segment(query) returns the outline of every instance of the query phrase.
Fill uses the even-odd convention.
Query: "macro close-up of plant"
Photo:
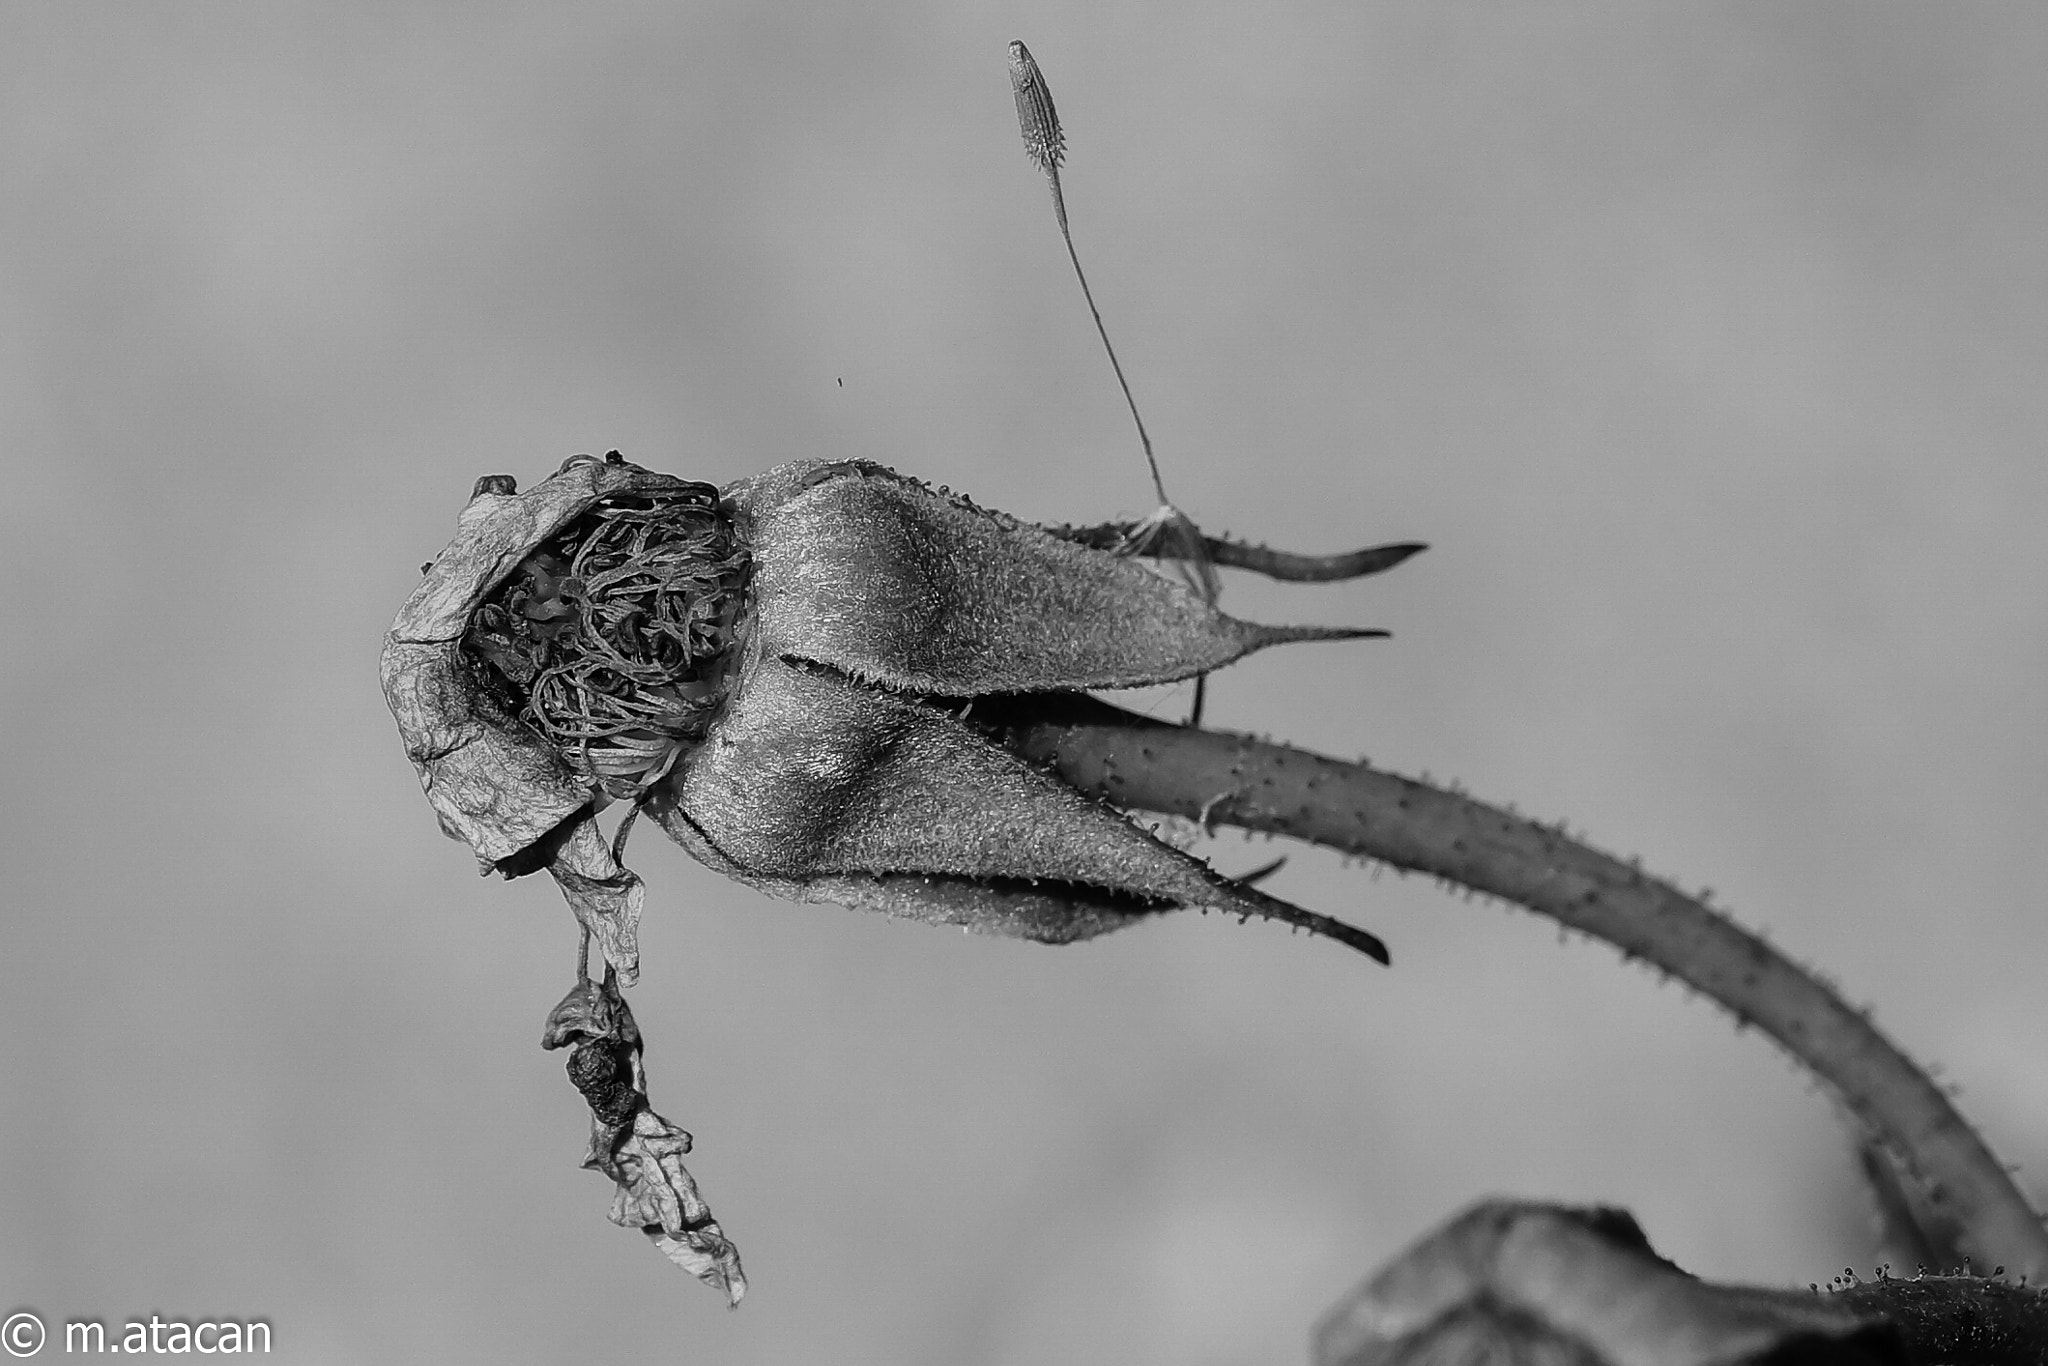
[[[582,928],[575,987],[550,1015],[544,1047],[574,1046],[568,1071],[592,1110],[590,1165],[618,1183],[612,1222],[641,1229],[677,1264],[738,1302],[747,1288],[736,1251],[679,1161],[692,1139],[648,1106],[637,1031],[619,988],[638,979],[642,883],[622,864],[627,832],[642,811],[706,865],[770,894],[1061,944],[1085,938],[1185,906],[1280,920],[1389,961],[1379,939],[1224,877],[1124,818],[1135,809],[1293,836],[1502,898],[1600,938],[1691,985],[1811,1067],[1866,1133],[1866,1160],[1905,1241],[1959,1266],[1996,1263],[1990,1281],[1946,1284],[1932,1326],[1905,1338],[1886,1277],[1852,1309],[1746,1302],[1736,1311],[1647,1292],[1656,1312],[1613,1309],[1648,1272],[1574,1258],[1569,1240],[1609,1233],[1644,1259],[1650,1246],[1624,1213],[1539,1231],[1508,1268],[1448,1283],[1422,1249],[1331,1317],[1318,1362],[1537,1359],[1550,1342],[1589,1344],[1596,1360],[1761,1360],[1809,1341],[1857,1360],[2030,1361],[2043,1344],[2048,1230],[1942,1091],[1832,989],[1701,901],[1568,835],[1451,791],[1267,742],[1160,722],[1090,699],[1086,693],[1197,677],[1265,645],[1379,632],[1251,626],[1073,530],[1032,528],[872,465],[788,465],[722,491],[640,469],[618,455],[576,458],[523,498],[510,475],[479,479],[458,538],[432,564],[385,646],[385,691],[443,829],[470,843],[486,873],[552,872]],[[1382,547],[1322,561],[1218,542],[1212,558],[1331,578],[1390,566],[1420,547]],[[1454,1225],[1450,1264],[1503,1262],[1497,1227]],[[1516,1278],[1564,1282],[1562,1303],[1515,1301]],[[608,841],[595,819],[613,801],[629,807]],[[1982,1339],[1996,1352],[1954,1356],[1953,1341]],[[593,942],[604,962],[601,984],[588,976]]]
[[[620,990],[637,982],[644,884],[623,864],[628,833],[643,814],[705,865],[768,894],[1057,944],[1087,939],[1169,909],[1274,919],[1390,961],[1375,935],[1274,898],[1186,853],[1131,819],[1141,811],[1287,836],[1501,899],[1607,942],[1700,992],[1808,1067],[1859,1130],[1866,1171],[1899,1241],[1947,1265],[1991,1267],[1989,1281],[1945,1283],[1934,1328],[1892,1303],[1889,1274],[1852,1306],[1752,1297],[1736,1309],[1685,1298],[1691,1283],[1643,1288],[1662,1264],[1628,1214],[1481,1207],[1371,1281],[1318,1329],[1317,1365],[1537,1359],[1561,1349],[1598,1361],[1759,1361],[1835,1351],[1844,1360],[2031,1360],[2048,1351],[2048,1271],[2048,1227],[1940,1086],[1823,980],[1677,885],[1544,824],[1430,783],[1199,725],[1205,676],[1267,645],[1385,635],[1376,629],[1254,626],[1218,611],[1218,563],[1325,582],[1387,570],[1425,547],[1412,541],[1322,557],[1210,539],[1167,498],[1151,442],[1075,251],[1060,176],[1066,138],[1043,73],[1023,43],[1010,44],[1010,73],[1027,153],[1048,180],[1061,237],[1138,433],[1161,508],[1144,521],[1097,527],[1034,527],[871,463],[810,461],[781,466],[720,489],[585,454],[524,495],[509,474],[478,479],[458,536],[432,563],[386,639],[383,687],[442,829],[470,845],[485,873],[551,872],[581,927],[576,986],[550,1016],[544,1047],[574,1046],[568,1072],[593,1113],[588,1165],[617,1182],[612,1222],[641,1229],[676,1263],[738,1304],[747,1287],[737,1252],[680,1161],[693,1139],[648,1105],[638,1029]],[[1178,726],[1114,707],[1092,694],[1195,680],[1194,715]],[[596,817],[614,803],[626,808],[608,839]],[[1574,1239],[1613,1249],[1601,1263]]]
[[[932,4],[297,7],[87,1],[0,17],[0,525],[6,941],[0,951],[0,1353],[256,1353],[291,1362],[1226,1366],[2048,1364],[2048,930],[2033,853],[2048,800],[2048,564],[2030,550],[2048,513],[2047,12],[1828,0],[1779,7]]]

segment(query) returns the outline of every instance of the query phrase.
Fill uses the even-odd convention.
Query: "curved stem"
[[[1897,1154],[1934,1206],[1966,1230],[1966,1247],[1986,1266],[2001,1264],[2038,1282],[2048,1275],[2048,1233],[2004,1168],[1935,1082],[1839,994],[1758,936],[1672,885],[1548,827],[1493,806],[1407,778],[1249,737],[1192,730],[1151,720],[1088,698],[1068,697],[1020,709],[1005,738],[1021,753],[1053,766],[1071,785],[1118,804],[1282,834],[1444,878],[1512,902],[1602,939],[1685,982],[1726,1008],[1741,1026],[1755,1025],[1832,1088],[1866,1127]]]

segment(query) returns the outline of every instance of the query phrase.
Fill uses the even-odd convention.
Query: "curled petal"
[[[596,783],[576,773],[542,737],[507,715],[479,687],[463,654],[462,639],[485,596],[516,571],[522,560],[604,498],[665,492],[691,487],[687,482],[620,461],[577,460],[522,495],[507,476],[485,476],[458,521],[458,534],[433,562],[386,634],[381,664],[382,684],[407,752],[445,832],[469,845],[486,871],[502,867],[592,800]]]
[[[595,816],[587,812],[575,818],[546,865],[580,923],[588,930],[606,961],[616,969],[621,985],[630,986],[637,982],[638,962],[637,930],[644,900],[644,885],[639,877],[619,864],[597,826]]]
[[[620,1226],[638,1227],[674,1262],[701,1281],[726,1294],[730,1306],[737,1306],[747,1286],[736,1248],[724,1234],[680,1159],[691,1147],[691,1136],[649,1109],[642,1108],[612,1154],[619,1184],[609,1217]]]

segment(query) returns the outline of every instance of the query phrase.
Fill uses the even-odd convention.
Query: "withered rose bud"
[[[707,865],[780,899],[838,904],[1055,943],[1088,938],[1157,911],[1191,906],[1288,920],[1386,958],[1379,940],[1228,879],[1006,749],[961,717],[974,698],[1136,687],[1204,675],[1268,644],[1380,634],[1346,629],[1263,626],[1234,619],[1136,560],[1063,537],[866,463],[791,463],[719,490],[639,468],[613,456],[579,457],[523,495],[502,475],[481,480],[454,541],[434,562],[387,637],[382,677],[408,751],[446,831],[471,845],[484,869],[512,876],[546,867],[624,984],[635,980],[642,886],[598,832],[595,813],[612,800],[630,802]]]
[[[515,684],[492,659],[494,593],[524,572],[529,558],[604,503],[704,502],[715,490],[615,460],[578,457],[536,488],[520,495],[508,475],[481,478],[459,520],[457,536],[433,563],[387,634],[381,666],[384,689],[409,755],[445,832],[471,846],[483,870],[513,876],[546,866],[606,958],[629,984],[637,973],[636,928],[644,890],[636,876],[620,867],[598,830],[593,816],[605,793],[592,761],[580,746],[567,750],[550,741],[506,701]]]
[[[738,1257],[680,1161],[692,1139],[648,1105],[639,1034],[619,987],[635,980],[642,883],[620,863],[627,830],[642,811],[705,864],[778,898],[839,904],[1048,942],[1080,940],[1178,906],[1280,918],[1387,959],[1378,939],[1224,877],[1023,758],[966,719],[977,698],[1013,708],[1088,690],[1133,687],[1201,676],[1267,644],[1381,633],[1250,624],[1221,614],[1207,597],[1130,558],[1161,540],[1126,527],[1055,531],[1029,525],[868,463],[790,464],[720,489],[631,466],[616,454],[576,458],[523,495],[508,475],[479,480],[452,542],[431,565],[386,637],[381,676],[405,746],[445,832],[471,846],[483,870],[511,877],[547,868],[608,966],[595,982],[580,958],[577,985],[548,1016],[543,1046],[571,1049],[567,1072],[592,1111],[588,1165],[616,1183],[611,1219],[642,1231],[672,1260],[737,1303],[746,1288]],[[1418,548],[1400,545],[1345,558],[1306,578],[1373,572]],[[631,808],[608,843],[596,815],[613,801]]]

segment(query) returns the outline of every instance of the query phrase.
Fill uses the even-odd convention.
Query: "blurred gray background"
[[[1702,1275],[1808,1283],[1877,1255],[1834,1111],[1771,1046],[1680,991],[1526,915],[1298,852],[1274,889],[1385,935],[1394,969],[1271,927],[1187,916],[1062,951],[763,901],[642,831],[632,860],[650,882],[639,1012],[657,1106],[698,1136],[692,1166],[754,1280],[737,1314],[605,1218],[608,1184],[581,1170],[583,1108],[537,1035],[572,973],[572,922],[547,880],[486,881],[433,824],[374,683],[380,635],[482,472],[537,479],[580,450],[722,482],[793,457],[869,457],[1034,520],[1088,520],[1149,510],[1143,465],[1015,125],[1003,45],[1029,41],[1066,117],[1074,233],[1180,503],[1210,527],[1314,550],[1417,537],[1434,549],[1387,579],[1316,590],[1231,583],[1240,615],[1389,626],[1393,641],[1268,653],[1214,680],[1211,718],[1512,801],[1695,887],[1833,975],[1919,1058],[1936,1060],[2036,1200],[2048,1195],[2048,921],[2041,912],[2048,309],[2048,12],[2025,6],[946,4],[12,5],[0,11],[0,844],[7,909],[0,959],[0,1300],[48,1317],[268,1317],[288,1362],[1241,1363],[1301,1360],[1313,1316],[1418,1233],[1489,1192],[1628,1205],[1664,1252]],[[1230,835],[1209,849],[1238,871],[1277,851]]]

